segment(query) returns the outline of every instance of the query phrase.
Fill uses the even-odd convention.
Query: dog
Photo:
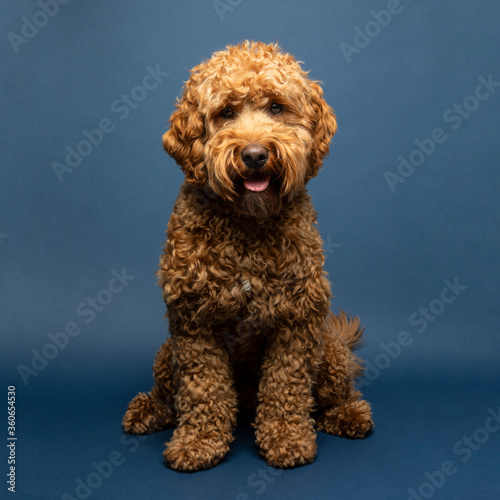
[[[305,185],[318,173],[337,127],[335,113],[326,103],[319,83],[311,80],[293,56],[282,51],[278,45],[247,41],[220,51],[192,69],[163,138],[163,146],[186,174],[168,225],[167,238],[157,274],[167,308],[170,336],[157,353],[153,368],[154,384],[150,393],[139,393],[130,403],[122,422],[125,433],[145,434],[176,426],[164,453],[165,464],[178,471],[196,471],[214,466],[228,453],[238,416],[253,423],[257,445],[269,466],[287,469],[312,462],[317,454],[316,430],[349,438],[364,438],[374,426],[370,407],[353,384],[363,367],[353,350],[362,337],[358,319],[330,312],[331,287],[324,270],[324,253],[315,213]]]

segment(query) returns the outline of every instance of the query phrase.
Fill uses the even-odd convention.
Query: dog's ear
[[[314,123],[312,132],[314,141],[313,149],[311,155],[309,177],[313,177],[317,175],[324,159],[328,153],[331,140],[337,130],[337,124],[335,115],[332,108],[326,102],[323,97],[323,90],[316,82],[311,82],[311,102],[313,110],[313,119]]]
[[[176,109],[172,114],[169,121],[169,128],[163,136],[163,147],[182,169],[186,176],[186,180],[191,183],[200,184],[206,183],[208,179],[206,168],[204,164],[203,153],[205,138],[205,128],[203,118],[198,110],[196,103],[192,102],[187,99],[187,91],[185,90],[181,99],[179,99],[176,105]]]

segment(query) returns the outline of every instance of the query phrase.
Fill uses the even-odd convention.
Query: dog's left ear
[[[314,143],[310,161],[310,170],[308,174],[309,178],[316,176],[322,165],[323,160],[328,153],[331,140],[337,130],[337,124],[335,115],[332,108],[326,102],[323,97],[323,89],[316,83],[313,82],[310,84],[312,93],[311,96],[311,102],[313,110],[313,118],[314,122],[312,131],[313,135]]]
[[[198,184],[202,184],[206,183],[208,179],[203,155],[205,136],[205,128],[203,118],[198,110],[196,103],[192,102],[188,99],[188,93],[186,88],[183,95],[177,103],[177,108],[172,114],[169,122],[170,126],[163,136],[163,147],[182,169],[186,176],[186,180],[190,183]]]

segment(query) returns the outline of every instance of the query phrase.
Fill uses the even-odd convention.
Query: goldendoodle
[[[158,352],[153,368],[155,383],[150,393],[140,393],[132,400],[122,422],[125,432],[141,435],[176,425],[164,454],[166,464],[177,470],[192,471],[214,466],[227,454],[238,416],[252,419],[261,453],[270,465],[284,469],[313,461],[317,453],[316,430],[351,438],[364,438],[373,427],[370,407],[353,385],[362,368],[352,350],[362,337],[358,319],[330,312],[330,284],[323,269],[324,255],[314,210],[305,185],[317,175],[337,127],[334,112],[325,102],[320,84],[310,79],[297,61],[274,44],[247,41],[219,52],[193,69],[170,119],[170,127],[163,137],[164,147],[186,174],[168,226],[166,243],[157,274],[167,308],[170,336]]]

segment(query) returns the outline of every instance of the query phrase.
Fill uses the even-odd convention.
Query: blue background
[[[385,27],[375,24],[371,11],[387,10],[387,0],[305,1],[222,0],[216,7],[212,1],[70,1],[42,26],[26,43],[12,43],[13,33],[22,37],[23,17],[44,24],[39,2],[20,0],[4,7],[0,40],[2,117],[0,134],[2,163],[0,239],[2,302],[1,392],[11,384],[17,387],[17,499],[95,498],[202,499],[407,499],[411,487],[423,498],[462,499],[496,499],[500,497],[500,435],[488,417],[499,410],[499,156],[500,87],[494,87],[483,101],[470,100],[482,78],[500,82],[500,6],[497,0],[403,0]],[[353,442],[320,433],[318,459],[310,466],[288,471],[270,471],[259,457],[249,428],[238,429],[231,453],[219,467],[194,474],[181,474],[163,467],[161,452],[171,430],[142,439],[121,436],[120,421],[129,400],[139,391],[150,389],[153,356],[166,335],[164,308],[154,275],[168,219],[183,175],[161,148],[161,136],[189,69],[224,46],[247,39],[278,43],[310,69],[311,78],[323,81],[326,98],[338,115],[339,129],[321,174],[310,185],[327,251],[326,267],[333,282],[334,306],[360,316],[367,332],[359,354],[371,368],[360,385],[373,407],[376,429],[367,440]],[[60,182],[51,165],[59,161],[105,118],[114,129]],[[398,173],[399,155],[406,159],[437,129],[442,129],[447,138],[391,191],[385,173]],[[149,66],[167,74],[154,90],[134,92],[140,101],[118,113],[115,101],[142,83]],[[46,345],[72,321],[81,331],[56,352]],[[120,293],[105,292],[114,271],[123,271],[132,278]],[[94,296],[108,303],[92,318],[81,304]],[[23,379],[18,370],[32,365],[38,351],[52,357]],[[467,288],[445,293],[450,303],[440,300],[446,279]],[[116,463],[98,477],[92,464],[111,459]],[[459,122],[453,105],[465,105],[474,110]],[[431,475],[452,460],[454,473]],[[89,477],[92,489],[74,490]],[[401,331],[408,345],[395,346]],[[5,479],[7,454],[0,461]],[[357,49],[346,57],[347,43]],[[373,37],[358,35],[366,29]]]

